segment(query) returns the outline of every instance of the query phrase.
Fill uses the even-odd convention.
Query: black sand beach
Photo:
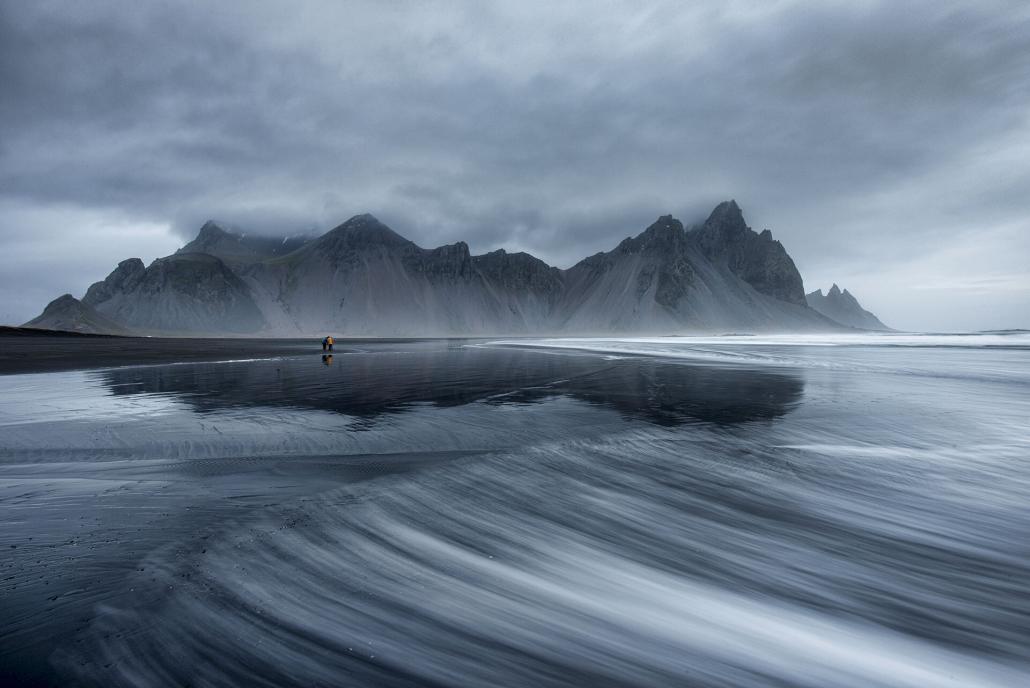
[[[872,336],[858,343],[753,338],[486,342],[472,341],[342,342],[330,361],[314,341],[168,340],[60,337],[5,337],[0,395],[0,686],[265,686],[849,686],[1017,686],[1030,681],[1030,465],[1030,350],[1020,334],[900,346]]]
[[[211,361],[296,355],[308,352],[321,352],[319,339],[202,338],[127,337],[0,327],[0,374],[24,373],[197,361]],[[387,339],[349,341],[371,343],[394,341]],[[333,349],[338,353],[344,350],[346,343],[342,341]]]

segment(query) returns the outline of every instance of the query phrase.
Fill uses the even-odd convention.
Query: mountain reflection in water
[[[668,427],[696,421],[724,424],[780,417],[800,400],[804,385],[801,375],[792,371],[703,366],[641,358],[612,359],[499,348],[485,348],[428,342],[392,347],[388,351],[338,352],[332,357],[321,357],[113,369],[99,374],[114,395],[159,394],[178,398],[202,412],[244,407],[276,407],[311,408],[371,420],[383,415],[401,413],[420,403],[450,408],[480,401],[489,404],[531,404],[561,395],[616,410],[625,415]]]

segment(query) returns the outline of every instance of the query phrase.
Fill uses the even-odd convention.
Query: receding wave
[[[160,604],[103,608],[84,639],[82,670],[88,679],[102,685],[333,685],[341,680],[368,685],[425,685],[1014,686],[1024,679],[1026,600],[1014,599],[1024,584],[993,580],[992,569],[1030,574],[1026,564],[1006,557],[968,529],[919,533],[929,499],[912,483],[866,503],[859,494],[836,496],[827,484],[836,471],[814,470],[805,477],[811,494],[801,496],[791,484],[801,462],[786,467],[770,456],[747,469],[731,457],[742,447],[732,440],[725,450],[634,433],[609,443],[560,443],[517,455],[506,453],[422,475],[417,483],[383,482],[341,490],[229,527],[204,543],[203,551],[157,553],[145,561],[136,580],[142,599],[160,595]],[[947,629],[938,625],[972,603],[994,608],[990,632],[970,618]],[[845,448],[793,448],[797,456],[850,456]],[[881,475],[854,482],[855,491],[883,486]],[[1004,526],[1013,537],[1027,522]]]
[[[1016,332],[1008,334],[911,335],[907,334],[813,335],[730,335],[718,337],[572,338],[498,340],[481,346],[521,347],[545,351],[589,353],[614,357],[637,356],[674,359],[702,364],[719,364],[728,366],[773,367],[879,373],[896,373],[913,375],[987,378],[1005,382],[1030,382],[1030,373],[1023,364],[1030,347],[1030,334]],[[923,349],[938,350],[932,361],[918,352]],[[994,356],[987,360],[978,353],[986,349],[992,350]]]

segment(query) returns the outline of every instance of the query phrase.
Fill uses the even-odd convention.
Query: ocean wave
[[[786,335],[705,337],[609,338],[567,338],[496,340],[470,346],[520,348],[543,351],[600,355],[613,359],[631,356],[669,359],[701,364],[756,368],[767,367],[895,374],[989,380],[1006,383],[1030,384],[1030,335],[913,335],[870,334],[866,335]],[[977,353],[989,348],[993,354],[988,360]],[[932,360],[922,353],[927,349],[935,350]]]
[[[708,441],[685,448],[671,437],[631,432],[608,441],[551,444],[423,474],[418,482],[373,481],[225,527],[204,544],[204,552],[160,552],[147,559],[137,584],[139,602],[103,609],[83,638],[83,651],[66,657],[88,682],[106,685],[333,685],[343,681],[373,685],[569,685],[1014,686],[1026,679],[1026,604],[1011,605],[1021,586],[999,587],[988,572],[992,566],[1028,574],[1025,561],[999,558],[1005,543],[978,540],[978,533],[941,528],[918,536],[907,524],[929,526],[921,509],[930,504],[914,485],[880,494],[874,506],[829,489],[831,471],[806,471],[806,495],[794,492],[793,474],[777,461],[745,469],[731,459],[740,444]],[[957,611],[974,601],[995,611],[990,631]],[[879,489],[894,469],[885,463],[863,482]],[[950,632],[935,626],[950,617]]]

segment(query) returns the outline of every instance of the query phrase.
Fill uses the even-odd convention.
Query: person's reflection
[[[325,366],[332,366],[333,358],[332,354],[326,354],[322,356],[322,361]]]

